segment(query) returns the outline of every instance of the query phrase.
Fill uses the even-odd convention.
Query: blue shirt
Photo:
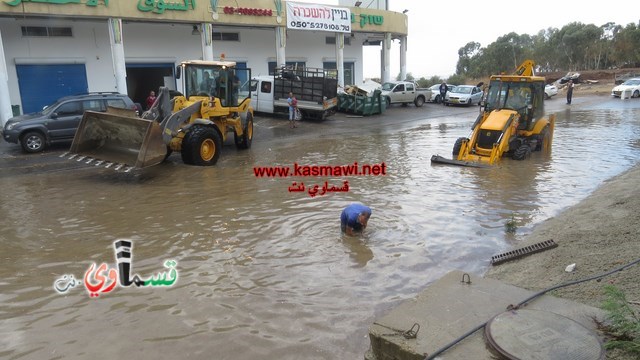
[[[347,226],[351,228],[355,231],[362,231],[362,225],[358,221],[358,217],[361,213],[365,213],[371,216],[371,209],[363,204],[353,203],[348,206],[342,211],[341,216],[341,226],[344,232]]]

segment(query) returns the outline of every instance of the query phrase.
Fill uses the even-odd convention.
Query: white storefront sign
[[[286,2],[287,8],[287,29],[322,31],[346,33],[351,33],[351,16],[350,9],[345,8],[332,7],[318,4]]]

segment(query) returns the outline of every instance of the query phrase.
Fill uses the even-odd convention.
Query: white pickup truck
[[[275,75],[254,76],[251,81],[251,98],[254,111],[272,114],[288,114],[288,105],[287,100],[289,92],[293,93],[297,100],[297,105],[304,119],[323,120],[337,111],[337,80],[335,76],[328,73],[323,69],[316,68],[290,69],[284,68],[275,70]]]
[[[387,82],[382,85],[382,95],[386,101],[387,107],[392,104],[399,103],[405,105],[413,102],[416,107],[421,107],[425,102],[431,98],[431,90],[428,88],[418,88],[416,83],[408,81],[396,81],[394,82]]]

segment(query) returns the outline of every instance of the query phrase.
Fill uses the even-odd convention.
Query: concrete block
[[[497,315],[505,312],[510,305],[516,305],[536,293],[495,280],[471,275],[469,283],[463,280],[464,271],[454,270],[430,285],[415,297],[402,303],[388,314],[376,320],[369,328],[370,348],[364,356],[365,360],[413,360],[424,359],[473,329],[484,324]],[[593,318],[604,321],[605,316],[602,310],[582,304],[548,295],[543,295],[528,303],[522,308],[549,311],[572,319],[589,329],[597,331]],[[440,355],[437,359],[459,359],[488,360],[496,358],[487,348],[484,339],[483,331],[479,330],[467,338]],[[417,323],[420,327],[415,338],[407,338],[401,334],[411,328]]]

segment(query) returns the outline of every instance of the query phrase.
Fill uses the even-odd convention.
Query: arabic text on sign
[[[139,11],[147,12],[151,11],[158,14],[161,14],[168,10],[181,11],[186,11],[190,8],[195,11],[195,0],[185,0],[181,3],[166,2],[163,0],[139,0],[137,7]]]
[[[13,0],[11,1],[6,1],[5,4],[12,6],[17,6],[24,2],[46,3],[51,4],[79,4],[82,2],[79,0]],[[86,3],[87,6],[98,6],[98,0],[87,0]],[[102,0],[105,6],[108,6],[108,0]]]

